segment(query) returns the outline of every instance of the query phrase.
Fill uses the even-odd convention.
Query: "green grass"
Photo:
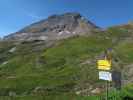
[[[58,93],[64,92],[68,92],[73,91],[74,88],[76,84],[80,84],[81,81],[78,81],[85,77],[82,73],[83,72],[87,75],[89,75],[89,78],[93,77],[95,77],[90,73],[96,73],[97,71],[95,70],[96,66],[94,63],[93,66],[90,66],[82,68],[83,69],[87,69],[81,71],[81,63],[86,59],[90,59],[94,57],[99,53],[103,51],[106,47],[106,46],[110,45],[110,42],[106,40],[102,39],[98,39],[95,37],[74,37],[74,38],[63,40],[60,42],[55,46],[47,49],[42,52],[34,52],[33,49],[34,44],[31,43],[27,44],[22,44],[18,46],[17,47],[16,51],[12,55],[11,53],[12,59],[8,59],[8,63],[4,65],[0,65],[1,69],[0,71],[2,76],[0,82],[0,87],[4,89],[5,87],[5,91],[11,91],[12,89],[19,95],[24,94],[22,93],[31,94],[33,90],[37,87],[42,87],[45,89],[42,91],[46,91],[46,89],[50,89],[50,93],[60,92]],[[95,78],[93,78],[92,83],[98,80],[96,76]],[[37,59],[41,59],[41,63],[37,61],[39,60]],[[88,74],[87,70],[91,72]],[[92,72],[90,71],[92,68]],[[14,78],[9,78],[12,77]]]
[[[122,91],[121,89],[121,95],[120,93],[121,97],[127,97],[125,96],[133,98],[133,84],[131,83],[123,87]]]
[[[133,59],[133,52],[132,54],[133,48],[133,41],[126,41],[128,42],[123,42],[118,44],[118,45],[115,49],[117,53],[118,56],[119,54],[120,59],[124,62],[130,64],[128,63],[132,63]]]
[[[87,37],[83,36],[75,37],[70,38],[59,41],[55,45],[50,48],[46,48],[44,43],[38,46],[35,42],[25,43],[16,46],[17,50],[13,53],[9,53],[8,51],[15,46],[11,43],[0,43],[0,90],[0,95],[8,95],[11,91],[16,93],[17,96],[13,98],[9,97],[0,97],[4,100],[44,100],[98,100],[100,96],[79,96],[75,95],[75,87],[82,88],[86,88],[86,84],[93,85],[94,88],[103,84],[103,81],[98,81],[98,72],[97,68],[96,63],[97,56],[101,55],[102,52],[108,48],[112,47],[114,51],[120,58],[122,62],[127,63],[132,63],[133,57],[133,52],[132,42],[127,42],[120,40],[122,38],[130,36],[130,33],[126,34],[127,30],[123,30],[115,28],[111,28],[107,31],[102,33],[97,33],[91,36]],[[131,94],[132,90],[131,86],[127,86],[119,93],[113,91],[109,94],[112,96],[116,94],[119,98],[122,93],[132,96]],[[118,40],[117,43],[111,43],[114,38]],[[86,61],[92,62],[88,64],[82,64]],[[1,64],[5,61],[8,61],[8,63],[3,65]],[[36,87],[41,87],[41,88],[35,91]]]
[[[0,97],[0,100],[99,100],[99,97],[95,96],[86,97],[84,96],[79,96],[65,95],[54,95],[56,96],[50,95],[52,96],[44,96],[46,97],[42,96],[29,96],[15,97]]]

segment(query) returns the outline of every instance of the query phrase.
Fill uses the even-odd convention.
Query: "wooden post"
[[[106,100],[108,100],[108,80],[106,83]]]

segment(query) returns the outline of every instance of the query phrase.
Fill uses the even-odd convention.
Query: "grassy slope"
[[[107,48],[110,47],[114,48],[115,52],[119,55],[120,55],[120,59],[125,62],[132,62],[133,58],[132,52],[133,46],[129,44],[131,43],[122,42],[121,38],[126,37],[127,37],[131,34],[125,32],[125,30],[120,30],[116,28],[111,28],[110,30],[109,28],[109,33],[97,33],[96,35],[89,37],[75,37],[58,42],[56,45],[51,48],[38,50],[37,45],[34,43],[29,43],[18,45],[16,50],[14,53],[10,53],[7,51],[14,47],[14,45],[10,45],[13,43],[1,43],[0,46],[0,58],[1,56],[0,63],[1,61],[0,70],[0,87],[1,89],[0,94],[3,95],[7,95],[10,91],[14,92],[18,95],[28,95],[32,97],[25,97],[24,96],[25,100],[35,99],[36,97],[33,99],[32,96],[39,96],[43,95],[49,97],[46,99],[52,100],[53,96],[48,96],[51,95],[62,95],[66,94],[66,96],[59,96],[59,97],[64,99],[68,97],[75,98],[79,98],[79,100],[80,100],[81,97],[75,97],[74,92],[74,88],[78,86],[80,87],[84,87],[84,83],[88,83],[92,85],[99,84],[102,82],[98,80],[96,66],[95,62],[90,64],[84,65],[82,65],[83,62],[87,60],[96,60],[96,56],[97,56]],[[112,43],[112,41],[115,37],[115,39],[117,43]],[[8,61],[8,63],[3,65],[3,61]],[[41,44],[41,48],[45,48],[46,47],[42,46],[46,44]],[[130,47],[129,49],[125,49],[123,48],[128,48],[126,47]],[[35,88],[39,88],[40,89],[35,89]],[[41,100],[42,96],[40,99]]]

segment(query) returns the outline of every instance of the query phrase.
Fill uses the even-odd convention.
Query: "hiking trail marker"
[[[98,69],[101,70],[110,70],[111,68],[111,62],[109,60],[103,59],[105,60],[99,60],[97,61]]]
[[[99,79],[101,80],[105,80],[107,84],[106,85],[106,100],[108,100],[108,92],[109,84],[108,86],[109,82],[113,81],[112,80],[112,73],[110,72],[111,70],[111,53],[107,51],[105,51],[106,53],[105,54],[105,58],[97,61],[97,68],[99,71]]]
[[[112,74],[109,72],[103,71],[99,71],[99,79],[108,81],[112,81]]]

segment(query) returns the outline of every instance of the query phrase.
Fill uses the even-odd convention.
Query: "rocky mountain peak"
[[[78,13],[74,13],[76,12],[72,13],[67,13],[60,15],[53,15],[49,17],[48,18],[32,24],[15,33],[12,34],[5,37],[6,40],[13,40],[24,41],[41,40],[55,40],[59,39],[66,38],[70,37],[74,35],[78,35],[91,34],[91,32],[93,29],[97,29],[98,27],[92,23],[88,21]]]
[[[78,13],[67,13],[60,15],[56,15],[56,14],[48,17],[48,19],[52,19],[60,17],[68,17],[77,18],[81,18],[82,16]]]
[[[129,25],[133,25],[133,21],[129,21],[128,23]]]

